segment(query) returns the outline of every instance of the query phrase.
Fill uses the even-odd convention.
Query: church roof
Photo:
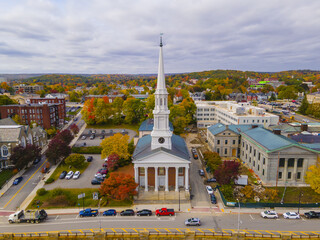
[[[154,126],[154,119],[148,119],[143,122],[141,124],[139,128],[139,131],[152,131]],[[172,132],[173,130],[173,125],[169,120],[169,127]]]
[[[11,120],[13,119],[9,117],[8,118],[0,119],[0,125],[18,125],[15,121]]]
[[[172,145],[172,149],[163,148],[163,147],[151,150],[151,143],[152,139],[151,135],[147,135],[141,138],[140,138],[137,144],[134,152],[133,155],[134,160],[138,160],[142,158],[161,151],[166,152],[173,155],[184,159],[190,161],[190,157],[188,149],[184,139],[181,137],[176,135],[172,135],[171,139]]]

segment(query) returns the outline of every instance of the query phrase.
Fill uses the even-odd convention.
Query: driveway
[[[137,134],[134,130],[126,129],[93,129],[87,128],[89,129],[85,129],[81,136],[74,146],[76,147],[83,146],[85,142],[86,146],[99,146],[103,139],[100,139],[101,136],[104,135],[104,138],[107,138],[114,135],[116,133],[120,133],[129,135],[129,141],[131,141]],[[94,130],[96,131],[94,139],[90,139],[91,133],[89,133],[89,131],[93,131]],[[81,139],[82,136],[86,136],[86,139],[84,140]],[[103,134],[102,135],[102,130],[105,130],[105,133]],[[112,130],[112,133],[109,131]]]
[[[71,180],[63,179],[59,179],[54,182],[53,183],[44,185],[45,190],[51,190],[58,187],[63,188],[98,188],[101,186],[99,185],[93,185],[92,186],[91,181],[96,173],[102,166],[105,160],[101,160],[101,155],[99,154],[83,154],[86,158],[89,156],[93,156],[93,160],[92,160],[86,170],[82,173],[78,179],[69,179]]]

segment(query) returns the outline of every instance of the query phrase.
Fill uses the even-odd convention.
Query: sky
[[[249,71],[272,72],[303,69],[320,70],[320,0],[314,0],[189,0],[20,0],[0,0],[0,73],[77,73],[100,74],[148,74],[157,72],[159,51],[159,34],[163,33],[163,46],[165,73],[178,73],[222,69]]]

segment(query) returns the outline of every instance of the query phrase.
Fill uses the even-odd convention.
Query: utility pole
[[[240,224],[240,203],[238,198],[237,200],[239,209],[238,207],[238,226],[237,231],[239,234]]]
[[[298,211],[298,215],[299,213],[301,201],[301,196],[303,196],[303,194],[300,188],[299,199]]]
[[[180,187],[178,188],[179,200],[179,213],[180,211]]]

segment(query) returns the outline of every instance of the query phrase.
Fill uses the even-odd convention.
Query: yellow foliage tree
[[[117,133],[112,136],[105,139],[101,142],[102,151],[101,156],[102,154],[102,158],[105,158],[111,154],[116,154],[120,157],[119,158],[127,159],[130,155],[128,150],[129,136],[127,135],[122,135],[121,133]]]
[[[317,164],[309,167],[309,168],[307,172],[306,171],[305,182],[311,185],[309,186],[316,192],[320,194],[320,160],[318,160]]]

